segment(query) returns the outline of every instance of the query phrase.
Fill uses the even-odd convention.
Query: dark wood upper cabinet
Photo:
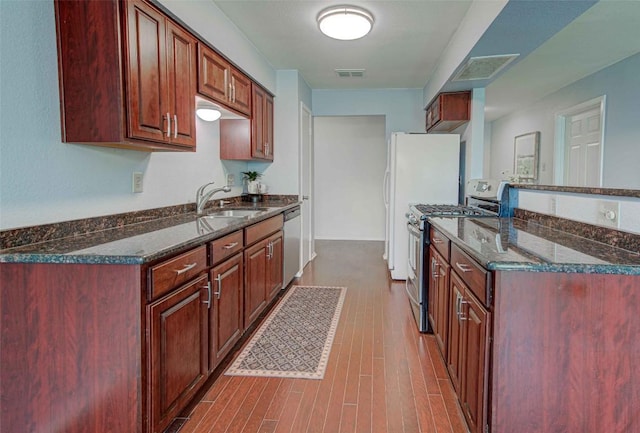
[[[426,107],[426,132],[450,132],[462,125],[470,120],[470,111],[471,91],[464,91],[462,92],[455,92],[441,93]]]
[[[251,80],[236,68],[222,56],[203,43],[198,43],[198,93],[224,105],[226,107],[248,116],[251,116]]]
[[[149,151],[158,150],[195,150],[196,39],[150,4],[140,0],[83,2],[55,0],[61,109],[62,141]]]
[[[220,125],[220,158],[231,160],[262,160],[273,161],[274,149],[273,139],[274,105],[273,96],[257,84],[251,83],[252,106],[250,119],[222,119]]]

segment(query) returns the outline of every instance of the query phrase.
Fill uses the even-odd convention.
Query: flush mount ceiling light
[[[361,38],[370,32],[374,22],[373,16],[367,11],[361,8],[353,6],[336,6],[324,10],[318,15],[317,20],[320,30],[324,34],[332,38],[342,40],[352,40]]]
[[[221,112],[214,107],[209,105],[199,104],[196,109],[196,115],[201,119],[205,121],[209,121],[209,122],[217,120],[221,117]]]

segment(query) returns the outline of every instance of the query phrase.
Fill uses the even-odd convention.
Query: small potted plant
[[[258,178],[262,176],[262,174],[255,171],[245,171],[247,172],[242,172],[244,176],[243,179],[247,181],[247,189],[250,194],[259,194],[259,185]]]

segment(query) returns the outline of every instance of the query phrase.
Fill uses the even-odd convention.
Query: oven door
[[[414,317],[421,332],[426,332],[426,326],[425,321],[426,317],[423,292],[422,277],[424,251],[423,232],[417,227],[411,223],[407,223],[407,228],[409,236],[408,269],[406,284],[406,289]]]

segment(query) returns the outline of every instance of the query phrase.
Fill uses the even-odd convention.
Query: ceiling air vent
[[[455,76],[452,81],[485,80],[493,77],[512,61],[520,55],[518,54],[511,54],[509,55],[503,55],[476,57],[471,57],[459,72]]]
[[[340,78],[363,78],[365,70],[363,69],[335,69],[336,74]]]

